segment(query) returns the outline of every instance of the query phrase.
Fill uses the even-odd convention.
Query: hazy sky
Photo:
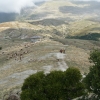
[[[35,6],[35,4],[33,3],[43,1],[48,1],[46,0],[0,0],[0,12],[15,12],[19,13],[22,7],[23,8],[24,7]]]
[[[40,1],[48,1],[48,0],[0,0],[0,12],[17,12],[17,13],[20,13],[21,8],[23,8],[23,7],[28,7],[28,6],[35,6],[35,4],[34,4],[35,2],[40,2]],[[88,0],[77,0],[77,1],[88,1]],[[94,0],[94,1],[100,1],[100,0]],[[92,0],[90,0],[91,2]],[[67,1],[65,0],[65,1]],[[75,1],[75,0],[74,1]],[[34,2],[34,3],[33,3]]]

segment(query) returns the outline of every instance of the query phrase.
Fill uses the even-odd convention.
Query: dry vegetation
[[[82,35],[90,33],[100,33],[99,27],[100,29],[100,23],[96,22],[94,22],[86,20],[81,20],[83,21],[78,21],[70,23],[69,27],[70,31],[69,35],[73,36]]]
[[[24,79],[29,75],[38,71],[45,70],[43,71],[48,72],[51,70],[63,70],[65,69],[61,66],[65,66],[65,68],[75,66],[73,67],[78,67],[83,74],[85,73],[83,72],[88,72],[88,71],[90,64],[88,60],[89,54],[89,50],[87,50],[87,51],[79,47],[75,47],[74,45],[63,45],[62,43],[54,41],[47,39],[49,40],[44,40],[40,42],[34,43],[27,42],[27,43],[22,42],[21,44],[17,44],[16,46],[13,46],[5,48],[0,51],[0,62],[1,62],[0,65],[0,90],[4,91],[0,93],[1,95],[10,90],[17,87],[17,90],[19,87],[19,90],[21,85],[22,85]],[[65,49],[65,55],[63,59],[63,60],[58,61],[57,59],[59,58],[58,56],[60,48],[61,49]],[[12,56],[13,53],[17,53],[16,52],[19,54],[22,54],[22,58],[20,60],[20,55],[19,55],[16,57]],[[11,57],[8,58],[9,55],[13,57],[9,58]],[[4,62],[2,62],[2,61],[6,61]],[[27,46],[28,48],[25,47]],[[25,52],[27,53],[24,53]]]
[[[14,89],[14,90],[19,89],[20,91],[20,88],[25,78],[29,76],[30,74],[35,73],[38,71],[40,71],[44,70],[46,74],[47,73],[50,71],[55,70],[63,70],[63,71],[69,67],[74,67],[72,66],[79,68],[82,73],[82,74],[87,73],[90,65],[89,60],[88,61],[90,50],[92,50],[94,48],[99,48],[100,45],[99,42],[83,40],[73,39],[64,39],[64,38],[68,33],[69,32],[68,25],[54,26],[46,26],[40,25],[36,26],[31,24],[25,23],[13,22],[9,22],[11,23],[4,23],[0,24],[1,29],[3,26],[5,30],[4,32],[4,30],[0,32],[1,37],[0,40],[0,46],[2,46],[2,50],[0,50],[0,93],[0,97],[1,97],[7,92]],[[8,31],[7,29],[5,28],[9,26],[9,28],[17,28],[18,30],[16,33],[17,35],[18,33],[18,31],[23,34],[27,34],[26,35],[30,37],[39,35],[44,37],[41,41],[37,41],[36,43],[31,42],[29,38],[29,40],[18,38],[20,39],[16,39],[12,37],[11,39],[5,39],[4,37],[7,35],[11,36],[10,34],[6,34]],[[21,28],[30,28],[28,29],[30,30],[25,33],[24,32],[26,31],[20,30]],[[60,50],[61,49],[65,49],[65,54],[63,55],[59,52]],[[74,30],[76,26],[80,26],[82,24],[75,24],[74,23],[73,28],[72,32]],[[82,27],[84,27],[86,22],[81,21],[84,23]],[[49,38],[57,39],[55,41]],[[91,26],[90,22],[87,26]],[[43,31],[36,31],[33,30],[41,30]],[[34,32],[30,32],[32,29]],[[56,32],[59,32],[59,34],[56,34]],[[71,27],[71,26],[69,26],[70,29]],[[9,31],[10,33],[12,30]],[[42,34],[39,33],[43,32],[42,33]]]
[[[86,40],[74,39],[70,39],[64,38],[70,35],[71,36],[78,36],[90,33],[100,33],[100,23],[98,22],[90,21],[85,18],[90,18],[90,15],[79,15],[81,16],[70,14],[72,13],[66,13],[64,14],[59,11],[59,7],[62,6],[72,6],[83,7],[88,5],[79,5],[73,4],[70,2],[68,2],[59,0],[59,2],[53,1],[47,2],[42,5],[29,14],[31,15],[27,16],[29,17],[37,12],[37,14],[46,12],[48,8],[48,10],[49,14],[45,17],[50,18],[65,18],[67,19],[66,16],[71,18],[71,19],[76,21],[67,22],[69,21],[66,20],[64,24],[56,25],[56,26],[52,24],[48,26],[48,23],[52,23],[52,19],[47,23],[43,23],[42,19],[38,21],[29,20],[22,22],[17,22],[19,21],[13,22],[8,22],[0,24],[0,47],[2,47],[2,50],[0,50],[0,100],[4,94],[12,90],[20,90],[20,89],[25,78],[29,76],[29,75],[37,72],[38,71],[43,71],[46,73],[53,70],[61,70],[63,71],[69,67],[75,67],[79,68],[82,74],[87,73],[88,73],[89,68],[91,65],[88,59],[89,57],[90,51],[94,49],[100,49],[100,41]],[[35,37],[33,36],[38,36],[42,37],[41,42],[40,40],[36,42],[35,43],[31,41],[31,37]],[[59,52],[61,49],[65,49],[65,54],[63,54]],[[33,24],[38,22],[42,22],[35,25],[36,24]],[[52,4],[53,6],[50,5]]]

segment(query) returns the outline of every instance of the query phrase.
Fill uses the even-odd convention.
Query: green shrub
[[[90,67],[90,72],[89,72],[84,80],[86,87],[90,93],[91,92],[92,92],[97,95],[99,99],[96,100],[99,100],[100,98],[100,50],[93,50],[95,51],[91,52],[90,56],[90,60],[94,65]]]
[[[2,50],[2,47],[0,47],[0,50]]]
[[[30,76],[27,79],[26,78],[22,87],[21,100],[66,100],[75,98],[84,94],[85,93],[84,90],[84,86],[82,82],[81,83],[81,78],[82,78],[81,74],[79,70],[75,68],[68,68],[65,72],[59,71],[54,71],[46,75],[42,72],[39,72]]]
[[[89,40],[99,41],[100,35],[100,33],[90,33],[85,35],[79,36],[67,36],[66,38],[72,39],[76,39]]]

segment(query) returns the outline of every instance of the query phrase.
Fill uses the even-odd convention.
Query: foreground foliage
[[[94,93],[96,98],[99,98],[99,99],[95,99],[98,100],[100,99],[100,55],[100,50],[96,50],[92,52],[91,52],[90,56],[90,60],[94,65],[90,67],[90,71],[84,80],[85,84],[86,84],[86,88],[87,88],[89,92],[93,92]]]
[[[54,71],[46,75],[42,72],[39,72],[35,74],[28,77],[25,81],[22,87],[21,100],[66,100],[75,98],[84,94],[85,93],[84,90],[84,86],[82,82],[81,81],[82,76],[79,70],[75,68],[68,68],[65,72],[59,71]]]

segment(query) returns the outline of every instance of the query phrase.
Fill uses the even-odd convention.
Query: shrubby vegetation
[[[86,87],[88,90],[88,92],[91,92],[95,94],[96,100],[99,100],[100,98],[100,50],[96,50],[92,52],[91,52],[90,56],[90,60],[94,65],[90,67],[90,72],[89,72],[84,80],[84,82],[86,86]]]
[[[68,36],[65,38],[74,39],[79,39],[88,40],[92,40],[99,41],[100,35],[99,33],[90,33],[85,35],[79,36]]]
[[[75,98],[79,96],[82,96],[85,92],[84,86],[82,82],[81,81],[82,76],[79,70],[75,68],[68,68],[65,72],[59,71],[54,71],[46,75],[42,72],[39,72],[33,75],[32,75],[26,79],[22,87],[21,100],[66,100]]]
[[[77,100],[100,100],[100,70],[99,72],[100,68],[100,50],[95,50],[91,52],[90,57],[90,62],[93,63],[93,66],[90,67],[90,71],[83,80],[83,84],[84,83],[88,94],[87,94],[83,96],[79,99]]]
[[[42,72],[39,72],[35,74],[28,77],[25,81],[22,87],[21,100],[72,100],[74,98],[80,97],[79,100],[99,100],[100,98],[100,50],[94,50],[94,51],[90,53],[90,62],[94,64],[90,67],[90,72],[88,73],[84,79],[82,79],[82,76],[79,70],[75,68],[69,68],[65,71],[64,72],[60,71],[53,71],[50,73],[46,75]],[[91,93],[91,97],[90,95]]]
[[[0,50],[2,50],[2,47],[0,47]]]

